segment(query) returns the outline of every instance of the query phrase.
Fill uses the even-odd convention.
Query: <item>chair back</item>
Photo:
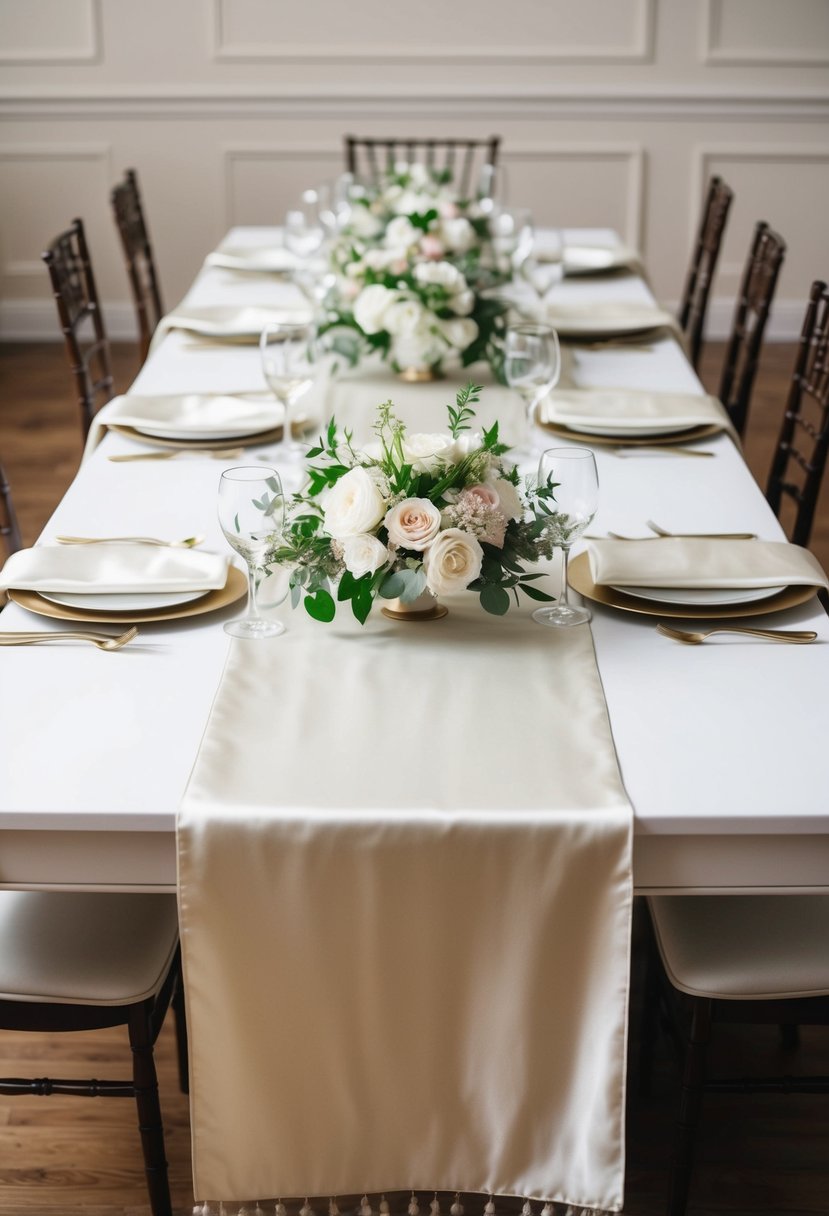
[[[780,434],[771,467],[766,493],[767,500],[779,519],[787,497],[794,503],[794,522],[791,531],[791,542],[804,546],[808,545],[829,446],[829,291],[825,282],[815,281],[812,286],[799,342],[798,352]]]
[[[142,207],[136,171],[128,168],[122,181],[114,187],[111,193],[111,201],[116,223],[122,242],[139,327],[142,362],[146,358],[152,336],[159,321],[164,313],[152,249]]]
[[[686,278],[678,316],[680,327],[685,336],[688,355],[695,369],[698,365],[709,296],[728,213],[734,193],[720,177],[714,176],[710,180],[702,217]]]
[[[485,165],[496,166],[500,142],[500,136],[492,136],[485,139],[381,139],[345,136],[345,159],[347,171],[360,180],[374,183],[399,162],[414,163],[418,162],[439,173],[445,173],[460,195],[467,197],[475,190]]]
[[[0,534],[4,539],[9,553],[15,552],[22,547],[22,540],[12,498],[11,490],[3,467],[0,463]]]
[[[764,332],[786,248],[785,241],[762,220],[757,224],[741,282],[719,388],[719,395],[740,437],[745,431],[752,390],[757,370]]]
[[[71,370],[74,377],[81,411],[83,432],[86,437],[94,412],[113,396],[113,385],[110,352],[82,221],[76,218],[69,228],[56,238],[42,256],[48,268]]]

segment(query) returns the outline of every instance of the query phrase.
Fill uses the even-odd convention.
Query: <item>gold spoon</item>
[[[146,544],[164,547],[181,548],[192,548],[201,544],[204,540],[204,536],[195,536],[176,541],[169,541],[151,537],[138,536],[100,537],[58,536],[54,539],[60,544],[77,545],[115,543],[127,543]]]
[[[727,633],[746,635],[772,641],[787,642],[795,644],[806,644],[815,640],[818,634],[813,631],[767,630],[738,626],[728,627],[724,626],[704,631],[684,631],[659,623],[656,627],[657,631],[665,636],[689,645],[698,645],[714,634]]]
[[[116,651],[135,638],[138,633],[137,627],[133,627],[118,636],[85,632],[39,632],[35,633],[19,632],[0,633],[0,645],[24,645],[55,641],[88,641],[103,651]]]

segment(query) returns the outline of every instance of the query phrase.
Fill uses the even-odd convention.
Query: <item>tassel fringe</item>
[[[207,1201],[197,1202],[193,1209],[193,1216],[269,1216],[317,1216],[306,1197],[301,1207],[288,1208],[281,1199],[263,1199],[245,1202]],[[540,1211],[540,1216],[609,1216],[600,1209],[570,1204],[546,1201]],[[368,1195],[364,1194],[356,1207],[347,1211],[344,1216],[404,1216],[402,1207],[393,1212],[385,1195],[381,1195],[376,1212]],[[499,1216],[493,1195],[481,1206],[481,1194],[471,1196],[470,1216]],[[448,1216],[466,1216],[460,1192],[455,1192]],[[422,1216],[418,1195],[412,1190],[405,1216]],[[441,1216],[441,1205],[436,1191],[429,1203],[429,1216]],[[334,1197],[329,1200],[327,1216],[341,1216],[341,1211]],[[529,1199],[523,1205],[521,1216],[538,1216]]]

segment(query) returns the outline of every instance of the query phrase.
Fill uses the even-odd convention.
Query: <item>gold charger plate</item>
[[[219,439],[184,440],[170,439],[148,435],[132,427],[112,424],[109,429],[130,439],[149,446],[182,451],[220,451],[236,447],[247,447],[265,444],[281,439],[283,429],[281,425],[255,434],[238,437],[227,437]]]
[[[794,585],[765,600],[738,605],[691,606],[687,605],[663,604],[629,596],[609,586],[598,586],[593,582],[590,570],[588,553],[583,553],[569,562],[568,579],[570,587],[586,599],[620,610],[642,615],[681,619],[726,619],[765,615],[803,604],[817,594],[818,587]]]
[[[582,432],[560,424],[545,421],[540,424],[542,428],[562,437],[576,439],[581,442],[618,447],[625,446],[655,446],[684,444],[722,433],[722,427],[716,424],[707,424],[659,435],[636,438],[628,438],[620,435],[608,436]]]
[[[122,624],[139,624],[143,622],[165,621],[190,617],[215,611],[240,599],[247,591],[247,576],[232,565],[224,588],[210,591],[197,600],[163,609],[123,612],[105,612],[64,606],[45,599],[35,591],[10,590],[7,595],[15,603],[37,614],[58,619],[71,621]]]

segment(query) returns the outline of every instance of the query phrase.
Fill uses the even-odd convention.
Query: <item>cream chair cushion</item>
[[[99,1005],[126,1005],[155,995],[164,980],[174,956],[178,939],[177,912],[175,895],[0,891],[0,999],[9,1000]]]
[[[702,896],[650,897],[649,904],[659,949],[669,979],[677,989],[695,996],[738,1000],[807,997],[829,994],[829,896],[814,895],[746,896]]]

